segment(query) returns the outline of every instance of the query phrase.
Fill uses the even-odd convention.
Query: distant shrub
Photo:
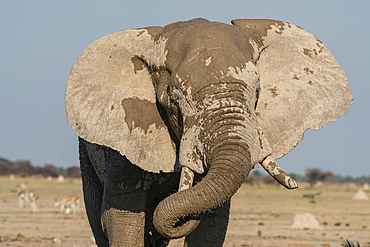
[[[71,177],[80,178],[80,171],[79,167],[75,166],[69,167],[66,169],[62,168],[58,168],[51,164],[46,164],[42,167],[38,166],[33,166],[30,161],[26,160],[21,160],[13,162],[6,159],[0,157],[0,175],[11,175],[11,174],[24,177],[29,176],[38,176],[40,175],[44,177],[52,177],[56,178],[60,175]]]

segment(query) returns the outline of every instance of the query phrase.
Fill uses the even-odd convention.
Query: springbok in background
[[[22,191],[20,187],[17,187],[18,203],[19,208],[24,208],[25,206],[25,202],[28,201],[29,201],[29,192],[24,190],[23,189]]]
[[[74,195],[70,196],[67,196],[58,201],[56,198],[55,207],[61,206],[60,207],[60,211],[65,213],[66,214],[70,213],[71,209],[72,210],[74,214],[78,209],[80,200],[78,195]]]
[[[36,193],[35,195],[34,192],[30,192],[29,194],[30,200],[30,207],[33,209],[33,213],[34,212],[38,211],[39,207],[39,197]]]

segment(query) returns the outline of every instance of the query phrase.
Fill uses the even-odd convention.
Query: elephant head
[[[343,71],[326,47],[315,36],[296,26],[285,22],[270,20],[234,20],[231,25],[199,19],[179,22],[167,26],[128,30],[101,37],[87,47],[81,54],[69,75],[66,91],[66,110],[69,123],[79,136],[91,142],[107,146],[118,151],[136,165],[150,172],[173,172],[183,167],[206,176],[193,187],[178,192],[168,197],[159,204],[154,215],[154,222],[157,229],[163,235],[174,238],[188,234],[192,224],[179,224],[180,220],[187,216],[207,211],[220,205],[230,198],[242,184],[251,169],[262,165],[279,181],[289,187],[297,187],[272,160],[283,156],[296,146],[308,128],[317,129],[343,115],[353,100],[349,83]]]

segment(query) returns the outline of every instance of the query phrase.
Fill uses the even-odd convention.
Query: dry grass
[[[301,188],[297,190],[289,191],[283,188],[274,186],[264,186],[254,188],[248,185],[244,185],[233,198],[229,229],[227,235],[225,246],[309,246],[330,247],[339,246],[344,239],[359,241],[362,247],[370,245],[370,201],[356,201],[351,199],[356,190],[338,187],[309,189]],[[80,212],[66,215],[53,206],[55,199],[74,194],[82,195],[80,180],[66,180],[65,182],[49,181],[43,178],[17,178],[13,182],[8,177],[0,177],[0,246],[95,246],[91,239],[92,235],[84,210],[82,200]],[[15,190],[21,183],[26,184],[28,190],[32,190],[40,196],[40,211],[33,213],[30,208],[17,208],[18,201]],[[314,215],[323,229],[317,230],[305,228],[299,229],[291,229],[294,214],[309,213]],[[303,198],[303,194],[322,192],[313,199]],[[182,246],[182,240],[173,240],[169,246]]]
[[[249,186],[243,186],[233,198],[230,225],[225,246],[323,246],[339,246],[344,239],[349,239],[359,241],[364,246],[370,246],[370,201],[357,201],[351,199],[355,192],[349,189],[336,187],[332,188],[322,188],[314,190],[300,189],[290,191],[280,187],[275,187],[253,188]],[[322,229],[316,230],[305,227],[301,229],[294,229],[290,228],[293,222],[294,214],[310,213],[314,215],[320,224]],[[314,199],[303,198],[303,194],[317,194],[319,191],[320,195],[316,195]]]

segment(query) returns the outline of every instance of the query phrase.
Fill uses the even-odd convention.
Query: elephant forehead
[[[171,33],[167,41],[167,47],[168,53],[166,62],[169,69],[174,72],[178,67],[187,66],[190,71],[199,68],[199,65],[207,66],[210,69],[215,69],[211,67],[224,67],[227,69],[228,66],[240,66],[253,57],[253,48],[249,41],[249,37],[247,33],[243,32],[238,28],[227,24],[215,22],[203,21],[194,20],[194,21],[185,22],[175,25],[165,33]],[[204,68],[199,69],[203,70]]]
[[[192,70],[185,67],[176,73],[175,77],[180,86],[181,90],[183,91],[185,96],[195,95],[201,92],[202,96],[207,91],[212,91],[215,84],[219,84],[226,85],[230,83],[237,83],[243,87],[243,91],[248,94],[244,97],[250,98],[255,92],[256,82],[258,81],[259,75],[258,70],[252,62],[245,62],[239,66],[234,66],[226,65],[222,67],[215,66],[211,68],[213,61],[218,59],[211,56],[209,58],[198,61],[199,65]]]
[[[121,101],[122,106],[124,109],[126,114],[124,120],[131,132],[135,128],[139,128],[147,134],[150,125],[154,124],[157,129],[161,128],[165,128],[165,125],[160,116],[157,109],[156,104],[151,102],[147,100],[143,100],[135,97],[131,98],[126,98]]]

